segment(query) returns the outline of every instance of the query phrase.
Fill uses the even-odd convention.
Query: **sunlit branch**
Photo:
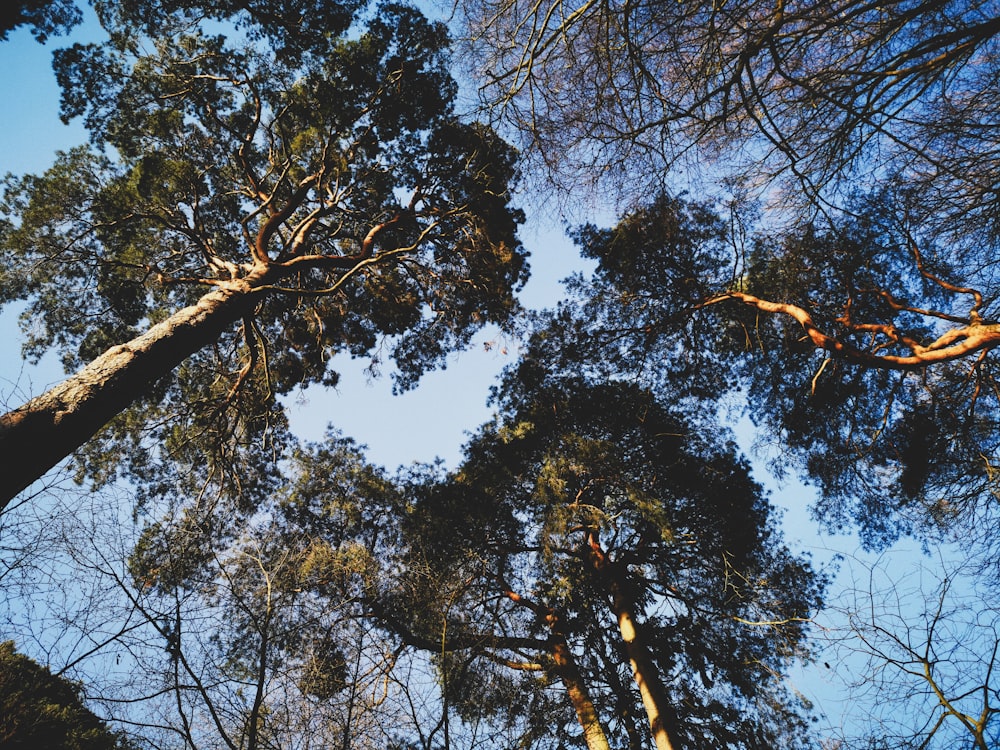
[[[912,347],[912,355],[878,354],[863,350],[820,330],[807,310],[791,303],[775,303],[744,292],[731,291],[714,297],[697,306],[701,308],[730,300],[735,300],[764,312],[786,315],[797,321],[802,327],[807,337],[816,348],[830,352],[834,356],[850,362],[880,369],[901,370],[918,370],[934,364],[957,360],[981,351],[990,349],[1000,344],[1000,324],[983,324],[974,322],[961,328],[950,330],[928,345]],[[861,326],[854,326],[855,330],[862,330]],[[878,326],[880,332],[887,333]]]

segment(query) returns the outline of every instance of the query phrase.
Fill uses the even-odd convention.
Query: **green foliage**
[[[739,245],[710,207],[678,199],[659,198],[606,231],[586,226],[575,235],[583,253],[599,261],[593,280],[576,279],[571,288],[573,300],[546,317],[520,370],[525,383],[535,382],[531,361],[571,374],[576,366],[595,377],[633,378],[653,388],[669,388],[675,399],[719,399],[737,393],[749,397],[749,413],[766,437],[784,447],[773,467],[780,473],[797,466],[823,490],[815,513],[831,528],[856,527],[869,547],[884,546],[906,532],[936,534],[962,523],[978,526],[990,509],[1000,448],[993,353],[936,365],[930,370],[895,371],[818,351],[798,320],[720,299],[731,290],[769,301],[796,305],[808,312],[816,328],[854,350],[875,356],[906,356],[913,352],[913,342],[931,342],[953,325],[991,319],[993,302],[987,297],[979,305],[969,288],[984,283],[984,271],[955,264],[914,216],[911,198],[904,192],[887,190],[853,199],[850,212],[829,213],[810,222],[746,232],[745,242]]]
[[[11,0],[5,6],[4,11],[0,19],[0,41],[5,41],[11,31],[23,25],[29,26],[32,33],[39,42],[44,42],[51,35],[64,33],[81,21],[81,13],[73,0]]]
[[[454,474],[410,486],[412,506],[402,533],[410,544],[406,575],[433,582],[434,595],[420,598],[418,584],[409,599],[394,599],[391,605],[408,610],[408,627],[459,650],[447,675],[471,695],[480,690],[463,675],[476,657],[486,670],[487,658],[546,661],[553,615],[565,621],[560,632],[570,640],[611,736],[628,734],[621,705],[641,715],[639,697],[610,673],[624,668],[616,620],[607,603],[618,590],[642,616],[643,628],[668,691],[678,735],[690,747],[755,747],[781,735],[793,747],[805,736],[795,699],[785,694],[775,675],[803,652],[806,620],[818,605],[824,581],[781,544],[769,504],[734,450],[704,418],[694,421],[638,386],[623,382],[588,382],[531,358],[509,372],[496,394],[502,412],[498,424],[485,427],[467,447],[465,461]],[[591,544],[600,544],[611,562],[604,573],[587,563]],[[534,603],[527,608],[504,595],[507,586]],[[425,614],[435,603],[448,628]],[[484,699],[482,713],[507,710]],[[534,649],[510,638],[537,639]]]
[[[93,4],[103,24],[112,29],[133,29],[154,36],[166,29],[172,32],[207,19],[232,23],[251,40],[273,45],[277,55],[284,59],[311,53],[322,54],[328,47],[330,40],[346,32],[364,5],[364,0],[340,0],[333,2],[318,0],[289,0],[278,7],[263,0],[223,0],[207,3],[197,0],[95,0]]]
[[[521,376],[529,379],[530,361],[538,361],[541,367],[556,367],[570,373],[582,371],[597,380],[627,373],[640,376],[648,382],[667,382],[674,398],[710,399],[731,390],[733,383],[731,368],[723,366],[712,343],[725,333],[714,316],[699,311],[703,301],[732,286],[735,270],[733,250],[727,236],[727,227],[711,205],[663,195],[626,217],[610,230],[587,225],[572,233],[583,255],[599,262],[593,278],[574,277],[569,284],[570,299],[538,324]]]
[[[516,153],[486,126],[458,121],[446,30],[405,5],[296,2],[275,10],[265,3],[218,3],[206,10],[197,3],[139,1],[96,5],[113,43],[73,46],[56,54],[64,118],[83,117],[93,144],[62,154],[44,175],[7,178],[2,205],[0,301],[25,300],[26,354],[59,353],[68,369],[75,369],[221,288],[247,297],[244,318],[233,320],[172,374],[169,365],[144,387],[144,399],[87,447],[81,463],[98,482],[124,472],[150,496],[220,487],[250,503],[273,488],[275,460],[288,444],[280,396],[308,385],[337,383],[329,361],[340,351],[377,360],[386,352],[398,368],[397,387],[408,388],[488,323],[505,324],[519,309],[514,295],[526,278],[528,265],[515,232],[524,216],[509,204],[516,177]],[[132,455],[132,465],[117,465],[120,455]]]
[[[817,514],[831,526],[840,527],[856,522],[868,546],[879,547],[908,531],[933,534],[970,521],[992,505],[992,468],[1000,452],[993,352],[985,352],[974,361],[945,362],[925,371],[899,372],[830,359],[802,341],[801,327],[789,319],[757,320],[741,317],[757,352],[741,362],[755,419],[789,446],[823,493]],[[976,283],[967,270],[948,266],[944,252],[907,222],[905,197],[882,194],[857,200],[854,214],[816,223],[780,236],[761,236],[748,262],[749,289],[763,297],[806,305],[819,327],[858,349],[886,355],[910,353],[909,341],[931,341],[944,332],[946,322],[968,319],[974,296],[949,289],[937,280],[947,278],[952,286]],[[923,271],[915,264],[914,243],[920,241]],[[990,317],[990,301],[975,314]]]
[[[127,748],[128,744],[109,730],[104,723],[83,704],[78,687],[63,678],[53,675],[49,670],[22,654],[16,652],[12,641],[0,642],[0,745],[6,748],[21,749],[44,748],[54,750],[115,750]]]

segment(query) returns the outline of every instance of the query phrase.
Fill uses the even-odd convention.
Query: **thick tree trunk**
[[[639,635],[631,608],[615,593],[613,606],[618,622],[619,628],[632,669],[634,678],[640,692],[657,750],[674,750],[675,746],[671,740],[665,724],[666,696],[658,672],[649,655],[648,650]]]
[[[595,573],[601,577],[611,596],[611,609],[617,620],[619,629],[650,726],[657,750],[676,750],[677,746],[673,741],[666,725],[670,715],[667,695],[659,674],[639,629],[631,599],[626,595],[624,581],[620,580],[620,573],[611,562],[597,540],[594,534],[588,540],[588,559]]]
[[[159,379],[168,374],[185,359],[217,339],[228,327],[251,311],[254,302],[253,287],[263,282],[264,273],[257,277],[223,282],[193,305],[182,309],[128,343],[113,347],[64,381],[18,408],[0,417],[0,510],[6,507],[15,496],[95,435],[102,427],[146,392]]]

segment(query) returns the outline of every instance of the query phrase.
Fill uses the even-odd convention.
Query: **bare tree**
[[[1000,612],[988,603],[996,598],[981,585],[973,565],[958,550],[951,550],[934,565],[927,559],[901,572],[896,555],[886,555],[872,564],[850,562],[854,584],[833,607],[835,625],[829,632],[833,642],[827,657],[847,683],[851,701],[840,746],[847,748],[992,748],[1000,741],[1000,676]]]
[[[1000,29],[996,2],[841,0],[773,3],[646,0],[550,0],[530,3],[519,0],[479,0],[458,4],[474,51],[483,100],[536,147],[548,166],[569,166],[590,179],[628,179],[621,189],[634,196],[649,183],[644,169],[699,165],[726,176],[742,173],[753,183],[788,174],[813,199],[839,187],[838,179],[863,175],[884,177],[901,169],[935,187],[938,200],[950,189],[950,208],[974,206],[979,213],[992,204],[998,130],[993,118],[996,36]]]

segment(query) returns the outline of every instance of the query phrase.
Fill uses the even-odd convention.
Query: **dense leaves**
[[[613,189],[634,211],[609,233],[580,232],[581,247],[620,278],[623,266],[629,278],[622,287],[646,300],[606,329],[629,351],[646,351],[657,363],[633,362],[632,372],[692,363],[719,387],[739,379],[769,440],[793,447],[824,491],[824,517],[836,526],[860,518],[869,544],[884,544],[906,529],[936,529],[958,516],[983,528],[997,460],[993,351],[1000,340],[996,319],[997,198],[996,55],[1000,25],[996,2],[849,1],[792,3],[550,2],[527,6],[507,0],[486,0],[462,5],[485,104],[534,153],[536,174],[574,197],[585,183]],[[664,214],[684,216],[660,199],[648,203],[649,190],[690,186],[721,200],[735,200],[724,215],[730,250],[713,256],[728,265],[729,280],[705,273],[653,280],[663,265],[681,273],[693,250],[676,243]],[[678,311],[724,302],[724,311],[700,312],[685,326],[677,322]],[[747,197],[759,200],[759,238],[740,203]],[[728,353],[711,366],[714,341]],[[751,361],[740,355],[740,348],[760,351]]]
[[[638,387],[624,383],[592,384],[578,378],[539,373],[540,362],[528,362],[508,375],[499,391],[503,411],[499,424],[485,428],[467,448],[466,460],[454,474],[411,488],[416,500],[406,536],[413,548],[409,575],[428,575],[437,582],[433,597],[448,628],[438,636],[452,647],[501,663],[542,662],[537,669],[570,685],[552,647],[567,641],[610,737],[637,737],[641,747],[652,741],[627,666],[629,658],[616,622],[625,608],[636,618],[666,693],[662,707],[673,741],[684,747],[766,747],[778,740],[790,747],[803,738],[793,703],[772,678],[801,648],[803,625],[816,604],[821,586],[808,565],[784,550],[772,525],[771,509],[731,447]],[[418,597],[394,605],[425,612],[430,603]],[[424,625],[427,639],[442,625],[431,620]],[[407,619],[410,628],[421,627],[416,615]]]
[[[52,673],[48,669],[15,650],[13,641],[0,642],[0,742],[5,748],[24,749],[44,747],[54,750],[114,750],[129,747],[114,734],[83,703],[76,685]]]
[[[709,205],[662,197],[605,231],[586,226],[575,235],[583,253],[599,261],[594,278],[571,283],[572,301],[548,318],[544,331],[533,340],[531,358],[569,373],[576,367],[600,377],[629,377],[671,391],[675,398],[747,396],[750,415],[762,429],[760,442],[783,446],[774,467],[780,474],[797,466],[823,489],[816,511],[831,527],[856,525],[869,546],[882,546],[908,530],[929,533],[976,528],[989,516],[998,445],[997,405],[992,344],[927,366],[921,363],[992,329],[995,303],[971,285],[982,279],[947,263],[947,255],[907,221],[905,196],[883,193],[856,198],[851,211],[791,227],[747,229],[742,243]],[[776,316],[764,300],[785,306]]]
[[[662,193],[606,230],[587,224],[572,235],[597,272],[569,280],[570,300],[536,317],[522,358],[493,390],[498,418],[474,435],[457,470],[415,466],[395,478],[367,463],[362,449],[333,434],[323,444],[300,446],[289,429],[282,399],[301,387],[336,384],[335,353],[390,360],[404,389],[489,323],[509,323],[527,270],[510,192],[518,178],[515,152],[491,128],[456,116],[446,30],[406,5],[314,2],[131,0],[93,3],[110,41],[69,47],[56,55],[64,119],[82,118],[92,138],[41,174],[6,178],[0,216],[0,303],[23,303],[28,357],[56,352],[75,376],[0,421],[0,447],[13,469],[53,443],[53,462],[76,448],[80,479],[128,479],[137,524],[127,562],[96,553],[91,564],[128,602],[127,622],[110,636],[150,681],[104,692],[107,705],[149,737],[243,750],[302,744],[347,747],[807,747],[808,710],[781,679],[807,651],[807,628],[826,581],[781,541],[773,509],[718,419],[719,402],[746,396],[751,414],[824,491],[817,513],[834,526],[857,521],[868,544],[885,544],[902,531],[987,520],[998,447],[994,373],[995,132],[991,122],[996,14],[992,3],[804,3],[761,10],[749,3],[540,3],[474,2],[462,11],[492,19],[477,38],[486,44],[497,122],[518,127],[557,180],[591,171],[632,200],[692,154],[708,158],[732,200],[724,209]],[[0,34],[27,23],[43,38],[75,20],[72,5],[20,3]],[[741,199],[778,178],[802,192],[769,194],[783,208],[781,224]],[[94,393],[103,404],[77,428],[67,416]],[[888,184],[876,191],[854,188],[876,178]]]
[[[79,9],[72,0],[11,0],[0,12],[0,41],[6,40],[11,31],[26,24],[38,40],[44,42],[49,35],[65,32],[81,20],[81,15]]]
[[[107,403],[78,428],[60,415],[60,436],[81,430],[81,442],[141,394],[146,403],[118,421],[92,456],[107,448],[110,463],[123,441],[145,441],[167,461],[207,465],[210,474],[233,465],[237,445],[266,442],[283,427],[277,396],[313,383],[336,383],[328,361],[339,351],[361,356],[386,350],[399,368],[398,386],[408,387],[487,323],[504,323],[518,307],[512,295],[526,277],[526,264],[515,231],[523,216],[509,205],[509,187],[516,178],[514,152],[486,127],[457,121],[452,108],[455,86],[447,71],[447,34],[411,8],[390,4],[378,7],[361,23],[346,5],[321,4],[347,16],[317,37],[282,26],[288,45],[297,39],[316,54],[275,56],[270,27],[250,8],[248,38],[210,33],[193,22],[201,18],[168,4],[184,23],[155,22],[146,39],[128,19],[137,8],[125,4],[107,18],[113,44],[70,47],[57,56],[65,117],[83,116],[94,144],[61,155],[46,175],[7,179],[3,209],[1,299],[26,301],[27,353],[35,357],[55,348],[69,369],[96,363],[52,392],[62,407],[37,401],[5,418],[14,447],[18,422],[59,409],[86,409],[82,389]],[[148,353],[146,370],[119,394],[106,384],[138,362],[140,356],[104,361],[118,351]],[[169,455],[180,446],[204,454],[200,459]],[[99,476],[115,471],[90,463]],[[144,434],[141,425],[163,425]]]

